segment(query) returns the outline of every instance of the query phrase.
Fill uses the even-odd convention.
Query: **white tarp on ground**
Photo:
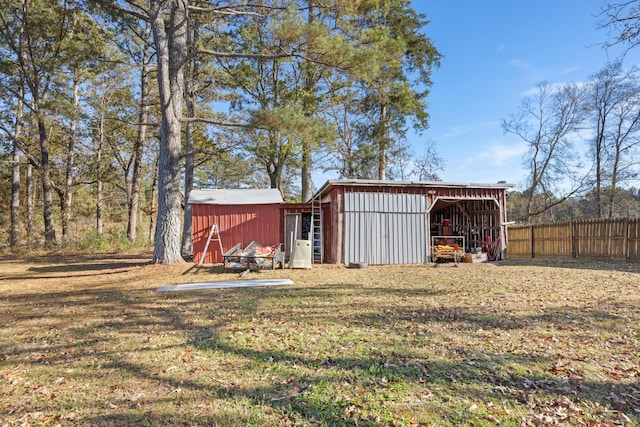
[[[156,292],[179,291],[187,290],[210,289],[233,288],[269,286],[294,285],[293,281],[289,279],[265,279],[263,280],[238,280],[232,281],[210,282],[185,284],[172,286],[166,286],[158,288]]]

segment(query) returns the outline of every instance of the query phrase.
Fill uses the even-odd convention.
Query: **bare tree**
[[[528,221],[534,216],[541,214],[584,188],[588,174],[581,174],[579,156],[575,150],[573,140],[577,138],[585,117],[585,90],[573,83],[558,87],[544,81],[537,86],[537,92],[523,100],[517,113],[502,122],[504,131],[518,136],[529,146],[523,160],[529,174],[528,182],[525,218],[520,218]]]
[[[590,99],[595,123],[595,133],[592,147],[594,163],[595,185],[594,192],[596,208],[596,217],[602,218],[602,203],[601,198],[605,159],[607,149],[606,142],[607,133],[610,122],[611,116],[617,105],[620,101],[621,74],[622,66],[620,62],[616,62],[606,67],[594,75],[591,81]]]
[[[442,181],[437,172],[444,170],[445,161],[437,151],[436,145],[433,141],[429,141],[425,144],[423,154],[416,161],[414,169],[412,173],[417,176],[419,181]]]
[[[617,61],[606,66],[592,77],[589,92],[590,104],[589,108],[593,115],[591,120],[595,122],[594,128],[595,132],[592,147],[594,165],[593,169],[595,185],[593,190],[595,200],[596,216],[601,219],[605,214],[605,203],[602,196],[603,191],[608,193],[608,217],[613,215],[612,209],[617,186],[627,178],[632,169],[632,163],[629,154],[638,143],[639,111],[638,99],[640,89],[638,83],[638,71],[634,68],[623,70],[621,61]]]
[[[613,218],[616,199],[620,193],[619,186],[626,181],[638,177],[638,171],[637,148],[640,144],[640,86],[636,79],[628,88],[622,101],[618,104],[614,113],[614,121],[610,136],[611,142],[610,155],[608,161],[610,173],[610,181],[607,189],[608,197],[608,210],[607,217]]]
[[[600,12],[599,19],[598,28],[603,29],[608,29],[612,38],[605,43],[605,46],[620,45],[627,45],[627,49],[632,49],[636,47],[640,44],[640,1],[636,0],[627,0],[609,3],[605,3]]]

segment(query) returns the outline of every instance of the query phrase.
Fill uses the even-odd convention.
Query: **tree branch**
[[[257,16],[264,16],[256,12],[246,11],[239,10],[245,8],[263,9],[270,10],[286,10],[285,7],[272,6],[268,6],[263,4],[251,4],[247,3],[243,5],[228,6],[216,7],[208,7],[188,6],[188,10],[196,12],[215,13],[223,15],[234,15]]]
[[[285,52],[281,53],[271,54],[256,54],[238,53],[234,53],[215,51],[204,49],[199,49],[191,55],[204,54],[213,56],[217,58],[249,59],[268,60],[272,60],[294,56],[294,54]]]
[[[261,129],[261,128],[249,123],[236,123],[224,122],[212,119],[193,117],[191,118],[183,118],[180,120],[184,123],[192,122],[190,123],[203,123],[220,126],[227,127],[247,128],[256,129]]]
[[[92,2],[98,4],[104,8],[109,9],[127,14],[135,17],[142,20],[147,21],[149,20],[149,14],[141,5],[133,4],[135,7],[141,10],[141,13],[133,9],[118,5],[112,0],[89,0]],[[130,0],[128,3],[131,4]]]

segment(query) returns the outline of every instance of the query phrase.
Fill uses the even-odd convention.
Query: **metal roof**
[[[408,186],[419,187],[472,188],[486,188],[509,189],[514,187],[514,184],[503,182],[493,184],[487,183],[463,183],[432,181],[392,181],[378,180],[356,179],[339,179],[335,180],[329,180],[317,191],[316,196],[321,196],[333,186],[383,186]]]
[[[200,190],[191,190],[187,203],[190,204],[205,204],[228,205],[240,205],[279,204],[284,203],[281,193],[278,189],[202,189]]]

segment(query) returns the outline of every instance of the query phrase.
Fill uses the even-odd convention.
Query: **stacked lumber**
[[[433,249],[434,255],[437,258],[454,258],[454,254],[461,258],[464,254],[464,250],[456,245],[451,246],[449,245],[435,245]]]

